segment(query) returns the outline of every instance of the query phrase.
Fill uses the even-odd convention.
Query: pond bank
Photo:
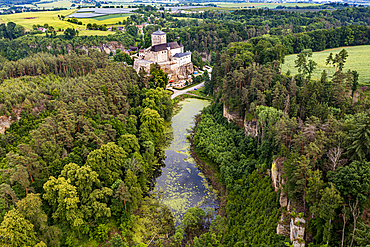
[[[201,120],[201,115],[197,115],[195,122],[195,126],[191,135],[189,139],[191,144],[190,147],[191,155],[195,160],[198,165],[198,167],[202,172],[205,176],[207,180],[211,185],[214,188],[218,191],[218,199],[219,205],[218,210],[218,214],[225,217],[226,211],[227,199],[227,195],[226,186],[224,185],[220,182],[219,173],[216,168],[214,163],[213,166],[210,161],[206,161],[206,157],[203,157],[197,153],[193,138],[196,132],[196,128],[198,124]]]

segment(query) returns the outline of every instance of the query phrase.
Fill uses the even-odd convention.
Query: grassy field
[[[40,3],[40,5],[37,1],[35,4],[39,7],[44,8],[67,8],[71,7],[72,3],[70,0],[63,0],[61,1],[55,1],[51,3]],[[41,2],[43,2],[42,0]]]
[[[68,16],[77,10],[65,10],[63,11],[54,11],[32,12],[27,12],[8,15],[0,15],[0,23],[6,23],[11,21],[23,26],[27,29],[31,31],[33,25],[37,25],[38,24],[42,25],[46,23],[52,26],[57,29],[65,29],[70,27],[81,31],[80,34],[83,35],[108,35],[113,33],[111,32],[93,31],[85,30],[88,23],[95,23],[99,25],[114,25],[123,20],[127,18],[130,14],[124,14],[110,15],[93,18],[88,18],[78,19],[85,25],[77,25],[63,20],[59,20],[58,15]],[[35,17],[33,19],[25,19],[25,18]]]
[[[355,70],[359,73],[359,82],[362,84],[370,84],[370,64],[369,60],[370,56],[370,45],[365,45],[361,46],[343,47],[313,53],[312,59],[318,64],[316,71],[315,69],[312,79],[321,78],[321,71],[326,70],[331,76],[335,71],[333,67],[325,65],[326,59],[332,51],[333,54],[339,53],[341,49],[347,49],[349,56],[345,64],[344,69],[346,72],[348,69]],[[286,73],[289,69],[292,75],[299,73],[298,72],[297,68],[293,67],[295,66],[294,60],[295,61],[297,56],[296,54],[290,55],[285,58],[285,63],[282,68],[282,72]]]
[[[91,23],[91,24],[95,23],[99,25],[105,25],[103,24],[110,25],[114,25],[118,23],[120,20],[121,22],[125,19],[131,15],[132,14],[113,14],[115,15],[98,16],[100,17],[90,18],[81,18],[77,20],[81,21],[83,24],[87,25],[85,24]]]

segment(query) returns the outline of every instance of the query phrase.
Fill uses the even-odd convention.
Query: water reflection
[[[216,195],[209,190],[207,181],[203,175],[198,169],[194,160],[190,154],[190,144],[186,137],[189,134],[187,130],[194,126],[194,116],[198,114],[205,106],[209,105],[208,101],[196,99],[187,99],[179,103],[183,106],[180,112],[173,117],[171,127],[167,130],[172,132],[173,138],[171,144],[165,149],[166,158],[164,162],[166,166],[162,168],[162,172],[161,176],[157,178],[157,183],[154,191],[164,192],[160,200],[171,209],[175,217],[177,226],[180,223],[187,209],[191,207],[214,208],[217,206],[216,201]]]

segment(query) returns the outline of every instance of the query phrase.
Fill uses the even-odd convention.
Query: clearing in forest
[[[335,48],[313,53],[312,59],[318,64],[316,69],[313,74],[312,79],[320,78],[323,70],[326,70],[330,76],[334,74],[335,70],[332,66],[325,64],[326,59],[330,53],[337,54],[343,49],[347,51],[349,55],[344,67],[344,71],[351,70],[356,70],[359,74],[359,84],[370,84],[370,64],[369,60],[370,54],[370,45],[363,45],[359,46],[342,47]],[[285,73],[289,70],[292,75],[298,74],[298,70],[295,66],[295,62],[294,62],[297,58],[297,54],[285,56],[285,62],[282,67],[282,72]]]

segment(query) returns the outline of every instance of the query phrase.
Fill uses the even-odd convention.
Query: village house
[[[45,32],[49,30],[48,29],[43,27],[39,27],[38,30],[39,31]]]

